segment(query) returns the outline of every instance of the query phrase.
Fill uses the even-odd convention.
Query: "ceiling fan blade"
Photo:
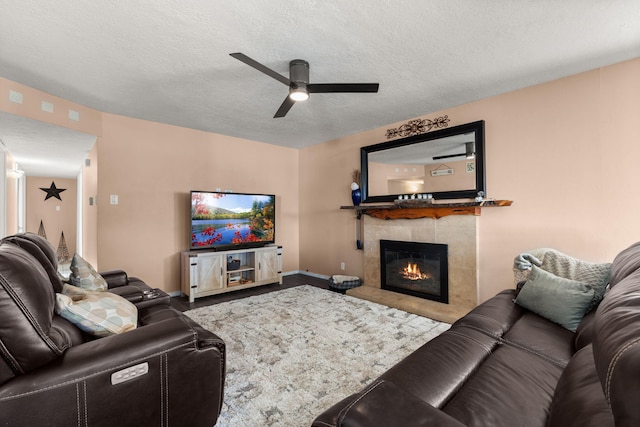
[[[433,155],[432,160],[439,160],[448,158],[461,157],[466,157],[467,155],[466,151],[465,153],[454,154],[446,155],[434,156]]]
[[[287,96],[277,111],[274,116],[274,118],[277,118],[284,117],[295,103],[295,101],[290,98],[291,97]]]
[[[288,86],[291,84],[290,79],[282,75],[260,63],[247,56],[243,54],[238,52],[239,53],[232,53],[229,55],[260,71],[279,81]]]
[[[319,84],[310,84],[306,86],[309,93],[343,93],[350,92],[348,93],[360,92],[373,93],[378,92],[379,87],[379,83],[323,83]]]

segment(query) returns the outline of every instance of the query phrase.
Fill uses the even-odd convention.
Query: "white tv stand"
[[[189,297],[189,303],[194,302],[196,298],[269,284],[277,283],[282,284],[282,247],[273,245],[259,248],[219,251],[185,251],[181,253],[181,290],[183,294]]]

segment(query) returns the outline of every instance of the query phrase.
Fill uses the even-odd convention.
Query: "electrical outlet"
[[[343,272],[345,269],[345,263],[343,262],[342,263],[341,261],[340,268]]]

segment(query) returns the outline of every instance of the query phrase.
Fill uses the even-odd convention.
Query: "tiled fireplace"
[[[381,289],[427,299],[447,304],[448,300],[448,245],[442,244],[388,240],[380,240],[380,267]]]
[[[446,322],[454,322],[478,304],[478,242],[477,235],[478,215],[452,215],[437,219],[426,218],[412,219],[396,219],[388,220],[375,218],[368,215],[362,215],[364,248],[364,275],[363,286],[349,290],[348,294]],[[381,259],[380,244],[381,240],[442,244],[447,246],[448,303],[431,300],[383,289],[381,282]]]

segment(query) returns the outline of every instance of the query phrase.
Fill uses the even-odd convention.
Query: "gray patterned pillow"
[[[82,330],[94,336],[103,337],[128,331],[137,328],[137,307],[119,295],[108,292],[89,291],[65,284],[62,293],[56,294],[56,312]]]
[[[94,270],[94,268],[85,260],[76,253],[72,259],[70,268],[71,272],[69,279],[72,285],[86,290],[95,291],[105,291],[108,289],[108,285],[104,278]]]

